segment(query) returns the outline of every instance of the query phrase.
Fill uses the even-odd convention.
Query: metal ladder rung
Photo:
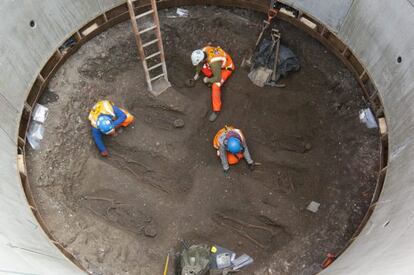
[[[163,73],[159,75],[150,79],[151,82],[165,75],[163,74],[165,73]]]
[[[157,28],[157,25],[154,25],[150,27],[139,32],[139,34],[142,34],[149,31]]]
[[[148,42],[142,45],[142,47],[146,47],[155,43],[159,41],[158,39],[154,39],[154,40]]]
[[[155,11],[151,9],[151,10],[148,11],[143,13],[136,16],[136,19],[138,19],[145,16],[150,14],[154,12]]]
[[[159,63],[149,68],[148,67],[148,71],[150,71],[163,65],[165,63],[162,62],[160,63]]]
[[[147,60],[161,54],[161,51],[159,51],[146,57],[145,60]]]

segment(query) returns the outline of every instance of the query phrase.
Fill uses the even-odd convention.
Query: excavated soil
[[[364,216],[375,186],[378,164],[378,132],[368,129],[359,122],[358,111],[365,107],[358,84],[340,62],[320,44],[303,32],[285,23],[276,22],[283,35],[283,42],[298,55],[303,68],[282,81],[287,88],[258,88],[251,83],[240,64],[245,53],[252,49],[261,26],[262,15],[241,10],[212,7],[190,7],[188,17],[177,17],[174,9],[160,11],[160,15],[171,88],[157,98],[147,92],[142,68],[137,56],[137,50],[129,22],[122,23],[101,34],[86,44],[64,64],[50,83],[40,102],[49,108],[45,137],[39,151],[28,149],[27,159],[31,184],[40,211],[52,234],[93,274],[161,274],[167,252],[173,255],[182,249],[181,242],[216,244],[254,257],[254,264],[242,270],[239,274],[313,274],[320,271],[320,264],[328,253],[340,253]],[[209,42],[219,45],[232,55],[238,68],[223,89],[223,111],[215,123],[208,122],[210,107],[210,89],[200,82],[193,88],[186,88],[183,82],[194,74],[189,57],[192,50],[203,46]],[[110,99],[136,116],[136,123],[113,138],[105,138],[111,156],[102,159],[93,143],[87,118],[90,109],[99,99]],[[243,162],[233,167],[228,175],[224,175],[212,143],[213,135],[226,124],[236,126],[244,131],[254,160],[263,164],[251,173]],[[321,204],[316,214],[305,209],[312,200]],[[176,118],[186,122],[183,128],[174,128]]]

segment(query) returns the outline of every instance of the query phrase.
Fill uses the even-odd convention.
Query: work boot
[[[209,117],[209,121],[212,122],[213,122],[217,119],[219,112],[212,112]]]

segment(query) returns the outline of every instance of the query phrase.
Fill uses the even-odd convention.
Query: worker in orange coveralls
[[[253,171],[255,167],[255,164],[250,154],[246,141],[245,137],[241,130],[235,128],[231,126],[226,126],[217,132],[213,140],[213,147],[217,150],[217,154],[220,158],[224,172],[227,173],[229,169],[229,165],[234,165],[238,163],[241,159],[245,159],[249,167],[249,169]]]
[[[221,101],[221,87],[225,81],[229,78],[235,69],[235,66],[230,55],[218,46],[217,47],[207,46],[202,49],[195,50],[191,56],[192,63],[196,68],[196,73],[193,80],[198,80],[201,72],[205,75],[203,82],[212,87],[212,112],[208,119],[212,122],[216,120],[221,109],[222,102]]]

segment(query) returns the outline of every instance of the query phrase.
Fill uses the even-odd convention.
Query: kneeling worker
[[[196,68],[196,73],[193,79],[198,80],[201,71],[205,75],[203,82],[210,85],[211,83],[212,93],[212,112],[209,119],[212,122],[216,120],[221,109],[221,87],[226,80],[230,77],[235,68],[232,58],[222,49],[219,47],[207,46],[202,49],[194,50],[191,56],[192,63]]]
[[[254,163],[249,152],[245,138],[241,130],[235,128],[231,126],[226,126],[218,131],[214,138],[213,142],[213,146],[217,151],[217,155],[220,157],[224,172],[227,172],[229,169],[229,165],[237,164],[240,160],[244,158],[249,166],[250,170],[254,170]]]
[[[89,117],[92,127],[92,135],[95,143],[99,150],[101,155],[104,157],[108,157],[108,152],[103,141],[103,135],[116,136],[116,129],[122,127],[126,127],[134,121],[134,117],[127,111],[114,105],[114,103],[108,100],[102,100],[95,104],[90,112]]]

